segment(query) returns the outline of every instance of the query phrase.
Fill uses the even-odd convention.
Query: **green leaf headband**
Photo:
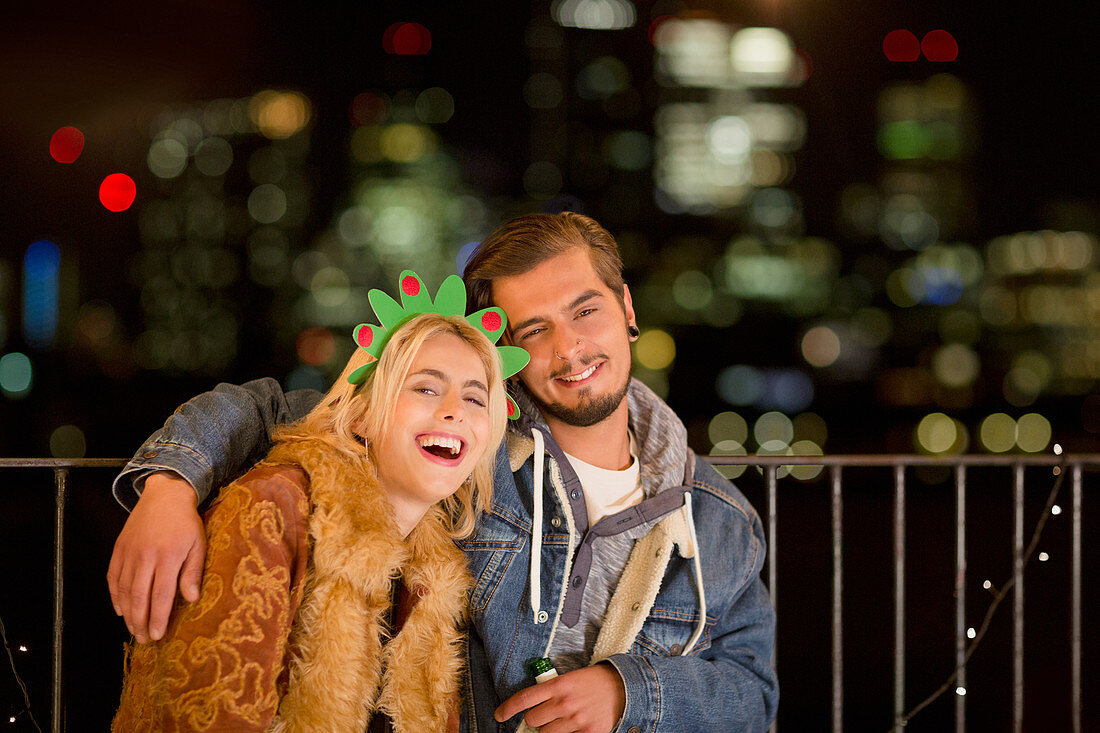
[[[369,290],[368,299],[381,325],[365,323],[358,325],[353,332],[355,342],[376,360],[355,369],[348,378],[349,382],[356,385],[363,383],[375,367],[393,331],[418,314],[431,313],[447,316],[460,316],[495,344],[504,332],[507,321],[504,311],[497,307],[487,308],[465,317],[467,296],[464,283],[458,275],[451,275],[444,280],[433,301],[418,274],[405,269],[399,276],[401,299],[400,305],[388,294],[378,289]],[[505,345],[495,347],[501,360],[502,377],[506,379],[526,366],[530,358],[526,350],[519,347]],[[517,419],[520,411],[511,396],[507,396],[508,418]]]

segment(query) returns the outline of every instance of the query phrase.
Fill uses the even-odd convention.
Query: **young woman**
[[[178,606],[162,640],[132,647],[114,730],[355,731],[442,731],[454,724],[460,671],[460,626],[471,581],[462,553],[452,541],[470,534],[477,516],[490,503],[493,461],[506,421],[506,400],[497,348],[462,316],[425,313],[390,329],[376,366],[363,368],[372,358],[359,348],[321,404],[301,421],[280,430],[272,453],[243,477],[222,490],[205,517],[208,550],[199,601]]]

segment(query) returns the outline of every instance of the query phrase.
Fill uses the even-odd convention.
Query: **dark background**
[[[124,273],[137,246],[136,209],[113,215],[93,195],[103,174],[142,167],[146,142],[134,133],[134,121],[164,103],[245,96],[267,86],[300,89],[315,105],[310,163],[313,214],[305,229],[324,227],[352,182],[346,151],[347,100],[365,89],[446,87],[455,97],[456,115],[438,131],[462,167],[464,180],[484,192],[500,220],[544,205],[525,197],[521,174],[531,161],[528,111],[520,92],[529,71],[523,33],[532,16],[547,13],[545,2],[302,4],[203,1],[183,4],[60,3],[0,12],[0,258],[16,268],[28,243],[46,237],[80,241],[79,301],[108,300],[131,337],[142,330],[137,292]],[[959,235],[977,246],[1000,234],[1050,227],[1100,232],[1096,95],[1096,10],[1057,1],[1020,9],[986,3],[908,2],[687,2],[730,23],[780,26],[812,57],[813,75],[789,97],[804,110],[810,127],[792,187],[802,199],[806,233],[835,240],[847,261],[868,244],[846,242],[838,222],[838,195],[845,185],[877,178],[883,165],[875,145],[875,97],[889,81],[928,78],[928,63],[890,64],[880,49],[889,30],[948,28],[959,42],[960,56],[948,69],[969,85],[978,108],[979,146],[966,166],[975,204]],[[0,456],[49,456],[49,434],[59,423],[81,424],[90,456],[126,456],[180,402],[217,381],[286,375],[294,361],[287,348],[263,340],[261,322],[224,375],[161,374],[134,369],[123,378],[97,371],[81,351],[63,346],[36,355],[36,388],[22,401],[0,396]],[[779,539],[779,668],[784,687],[779,725],[789,730],[822,729],[829,723],[829,500],[826,482],[784,484]],[[69,504],[66,699],[69,730],[102,730],[117,699],[123,629],[110,612],[103,576],[113,540],[125,517],[108,495],[110,470],[76,471]],[[891,497],[889,473],[869,469],[846,477],[846,728],[887,731],[892,707]],[[0,603],[9,641],[31,649],[15,656],[41,726],[48,726],[53,503],[48,473],[7,470],[0,486],[2,568],[8,581]],[[914,704],[946,678],[953,660],[953,492],[942,476],[918,474],[909,495],[908,702]],[[1068,515],[1048,524],[1043,545],[1059,561],[1028,570],[1028,729],[1068,730]],[[732,352],[745,363],[780,365],[797,361],[798,320],[759,310],[725,333],[695,326],[676,332],[679,361],[670,376],[669,400],[698,438],[715,407],[712,364]],[[822,389],[812,408],[829,419],[828,453],[913,450],[888,436],[909,434],[921,412],[880,406],[864,384]],[[970,540],[969,618],[976,624],[990,599],[975,586],[986,575],[999,584],[1011,574],[1009,472],[990,469],[972,477],[971,518],[980,518]],[[1005,606],[969,669],[971,729],[1004,730],[1010,726],[1011,617]],[[682,233],[727,239],[741,226],[736,218],[670,216],[645,203],[638,223],[653,246]],[[1081,397],[1050,396],[1037,405],[1055,424],[1055,439],[1072,451],[1095,451],[1098,439],[1082,427]],[[432,31],[432,51],[423,57],[393,57],[381,51],[384,28],[399,20],[421,22]],[[94,132],[76,164],[61,167],[46,154],[49,135],[66,123]],[[639,24],[617,48],[640,78],[652,67],[652,47],[637,39],[650,19],[651,3],[637,2]],[[914,730],[945,730],[952,721],[950,694],[912,722]],[[1029,473],[1029,532],[1054,478],[1037,468]],[[1095,591],[1086,590],[1085,692],[1097,690],[1087,610],[1096,607]],[[0,351],[19,350],[17,289],[4,295],[10,335]],[[23,703],[7,669],[0,672],[0,702],[17,714]],[[767,503],[751,471],[739,483],[759,510]],[[1095,502],[1086,504],[1085,527],[1095,526]],[[627,280],[644,277],[644,264],[634,264]],[[1095,577],[1095,559],[1086,559],[1086,578]],[[31,730],[24,716],[12,729]]]

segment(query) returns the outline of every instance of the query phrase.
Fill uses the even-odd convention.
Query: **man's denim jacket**
[[[754,510],[740,492],[702,459],[696,459],[691,495],[707,608],[704,632],[688,655],[680,656],[699,620],[699,600],[692,562],[676,555],[670,559],[655,602],[629,652],[608,658],[626,684],[626,709],[614,733],[766,730],[776,715],[778,687],[772,664],[775,624],[773,608],[759,574],[766,553],[762,526]],[[515,731],[521,716],[497,725],[492,713],[503,700],[532,683],[525,662],[546,653],[554,618],[538,623],[531,612],[528,590],[532,520],[533,458],[529,456],[513,474],[505,446],[498,455],[492,511],[481,518],[474,536],[462,542],[476,584],[470,598],[471,620],[463,729],[470,731]],[[302,416],[318,399],[317,393],[294,392],[284,396],[276,381],[265,378],[239,387],[222,385],[182,406],[142,448],[115,481],[115,495],[125,506],[133,505],[132,479],[159,468],[175,469],[195,486],[201,500],[268,452],[270,426]],[[561,477],[551,455],[545,461],[541,578],[542,609],[559,609],[570,556],[569,539],[561,520],[565,510],[554,487]]]

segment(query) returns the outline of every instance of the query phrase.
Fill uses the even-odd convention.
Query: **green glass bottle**
[[[558,673],[549,658],[544,657],[542,658],[534,659],[529,662],[529,670],[537,683],[545,682],[558,676]]]

